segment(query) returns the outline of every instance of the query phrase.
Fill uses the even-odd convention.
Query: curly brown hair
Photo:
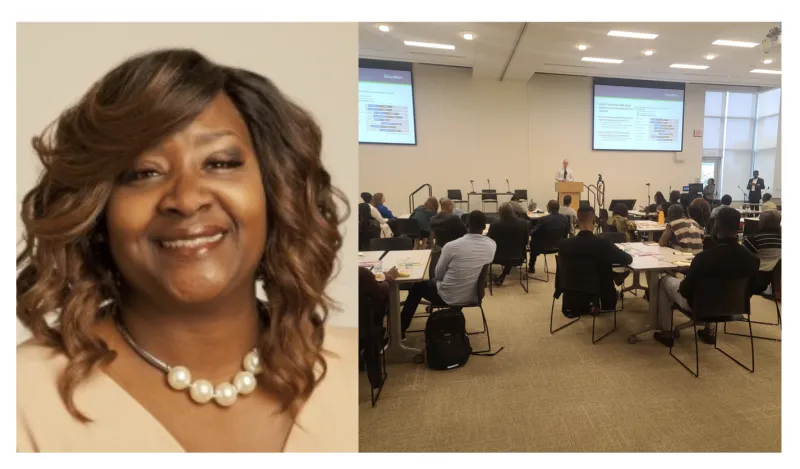
[[[114,359],[115,355],[91,327],[103,315],[113,313],[121,297],[117,270],[106,242],[105,206],[121,173],[138,155],[192,122],[216,96],[224,92],[237,108],[248,127],[259,162],[267,204],[267,239],[263,256],[253,280],[262,280],[267,300],[265,326],[258,344],[265,372],[258,379],[294,417],[328,368],[323,353],[324,323],[334,303],[324,290],[335,271],[336,254],[343,242],[337,226],[350,212],[345,196],[334,187],[321,161],[321,130],[309,114],[281,93],[269,79],[245,70],[218,65],[193,50],[169,48],[132,57],[109,72],[31,142],[44,168],[37,184],[23,199],[24,249],[17,258],[17,318],[32,331],[34,338],[68,357],[69,362],[58,382],[60,395],[69,412],[80,421],[90,421],[74,406],[74,390],[95,368]],[[59,312],[59,319],[52,327],[46,320],[47,313]],[[337,200],[345,210],[337,213]]]

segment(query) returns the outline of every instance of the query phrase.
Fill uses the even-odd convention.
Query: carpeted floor
[[[755,374],[749,373],[709,345],[700,343],[700,378],[695,378],[667,353],[669,349],[649,338],[634,345],[627,343],[629,332],[647,323],[647,301],[626,294],[624,311],[618,314],[618,330],[593,346],[590,317],[551,336],[548,329],[553,283],[531,281],[528,295],[518,286],[516,272],[484,302],[493,348],[506,347],[495,357],[472,356],[464,368],[439,372],[411,363],[389,364],[389,376],[376,407],[372,408],[365,373],[360,374],[360,452],[482,452],[501,451],[540,452],[694,452],[717,451],[775,452],[781,450],[781,342],[755,340]],[[749,364],[749,339],[719,334],[719,344],[743,362]],[[753,320],[775,321],[775,304],[757,297],[752,300]],[[690,328],[680,338],[675,352],[693,364],[694,351]],[[468,330],[480,329],[480,311],[465,310]],[[779,336],[780,332],[776,326],[754,326],[755,334]],[[423,347],[423,334],[411,334],[408,345]],[[474,350],[485,345],[485,335],[470,336]],[[555,322],[564,321],[557,300]],[[736,323],[737,330],[746,330],[746,325]],[[411,328],[425,325],[421,318]],[[611,325],[599,319],[599,327]]]

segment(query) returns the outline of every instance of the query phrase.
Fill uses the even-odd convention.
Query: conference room
[[[361,23],[359,43],[359,264],[361,360],[359,391],[360,451],[781,452],[781,301],[780,280],[781,174],[781,27],[779,23]]]

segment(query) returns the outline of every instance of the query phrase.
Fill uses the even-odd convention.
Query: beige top
[[[62,355],[53,353],[51,349],[29,341],[17,347],[17,451],[22,452],[185,452],[173,436],[143,407],[105,373],[97,371],[79,386],[75,393],[76,406],[94,419],[93,423],[83,424],[70,415],[63,404],[57,389],[57,378],[68,360]],[[303,406],[289,434],[284,448],[285,452],[358,452],[357,359],[357,329],[328,327],[326,331],[324,349],[337,355],[326,357],[328,372]]]

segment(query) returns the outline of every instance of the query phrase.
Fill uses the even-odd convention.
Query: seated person
[[[441,211],[430,219],[430,227],[437,247],[443,247],[448,243],[465,235],[467,231],[459,216],[454,214],[455,205],[453,201],[447,198],[441,199]]]
[[[781,257],[781,212],[775,210],[762,212],[759,218],[758,229],[757,234],[748,236],[744,239],[742,245],[746,248],[757,255],[760,261],[758,280],[754,293],[759,294],[764,292],[772,281],[774,269]]]
[[[661,330],[654,334],[655,339],[667,346],[671,346],[674,341],[670,326],[672,315],[672,305],[676,304],[690,312],[693,298],[700,279],[709,277],[734,279],[746,277],[750,279],[750,292],[755,288],[759,266],[758,258],[738,243],[738,235],[740,214],[737,210],[727,207],[719,211],[716,222],[717,241],[713,247],[696,255],[683,280],[668,275],[661,279],[659,285],[658,310],[658,323]],[[712,324],[708,323],[698,333],[698,337],[705,343],[714,344],[715,332]]]
[[[608,220],[608,224],[614,226],[618,232],[625,234],[626,242],[630,242],[635,237],[636,223],[627,220],[628,210],[626,204],[619,202],[612,209],[612,217]]]
[[[689,217],[696,221],[705,231],[707,227],[711,216],[711,210],[708,201],[703,198],[695,198],[689,205],[689,209],[688,213]],[[696,208],[700,210],[699,212],[695,211],[695,215],[693,217],[692,212],[693,208]]]
[[[550,200],[547,205],[548,215],[540,218],[532,230],[530,236],[530,256],[528,268],[528,273],[535,273],[535,264],[537,256],[546,250],[557,247],[560,240],[568,237],[570,228],[568,219],[564,216],[559,214],[559,203],[555,200]]]
[[[421,238],[430,238],[431,223],[431,219],[436,215],[439,208],[438,200],[434,197],[429,197],[424,204],[417,207],[415,209],[409,218],[417,220],[420,226]]]
[[[376,207],[372,203],[373,195],[367,192],[364,192],[360,194],[362,199],[369,207],[371,215],[379,224],[381,232],[381,237],[392,237],[393,233],[391,229],[388,224],[388,220],[384,219]]]
[[[515,215],[524,220],[528,220],[529,219],[526,208],[522,204],[519,199],[519,197],[515,194],[513,194],[510,200],[513,211]]]
[[[370,250],[370,242],[372,238],[381,238],[381,229],[378,221],[373,218],[370,212],[369,204],[365,203],[358,204],[358,224],[359,222],[358,237],[359,251],[366,251]]]
[[[558,213],[565,216],[569,219],[570,223],[570,235],[575,235],[575,228],[577,225],[577,214],[574,209],[570,206],[572,202],[572,198],[570,195],[566,195],[563,200],[563,205],[559,209]]]
[[[670,206],[667,213],[665,230],[659,241],[659,246],[670,247],[686,253],[698,254],[703,251],[703,244],[704,234],[703,230],[694,220],[685,217],[683,207],[679,204]]]
[[[385,280],[378,282],[371,271],[364,267],[359,267],[359,329],[359,350],[363,350],[363,364],[368,371],[370,382],[376,387],[380,386],[382,380],[379,362],[381,349],[384,345],[385,330],[383,326],[383,322],[388,310],[389,284],[395,280],[398,274],[397,269],[393,268],[389,271],[384,273]]]
[[[778,209],[777,205],[771,200],[773,196],[769,193],[765,193],[762,198],[763,202],[762,207],[762,212],[765,211],[777,211]]]
[[[647,213],[654,213],[658,211],[664,211],[668,208],[669,204],[661,191],[657,191],[654,196],[654,204],[651,204],[648,208]]]
[[[497,243],[494,263],[503,265],[503,273],[494,280],[497,285],[502,285],[506,276],[509,274],[513,265],[510,263],[504,263],[503,260],[515,259],[519,259],[520,266],[525,257],[525,250],[528,240],[528,223],[515,215],[511,203],[507,202],[500,205],[498,212],[498,219],[491,223],[487,235]]]
[[[679,191],[677,190],[673,190],[672,192],[671,190],[669,197],[669,201],[666,207],[663,207],[663,210],[666,214],[671,206],[676,205],[680,205],[681,195]]]
[[[411,289],[401,312],[401,323],[403,333],[408,329],[421,299],[425,298],[433,305],[462,305],[477,302],[477,281],[482,269],[494,259],[496,244],[491,238],[482,235],[487,219],[485,213],[475,210],[468,215],[468,233],[464,236],[448,243],[443,247],[435,269],[435,277],[427,281],[416,283]]]
[[[578,258],[594,260],[600,279],[600,304],[598,305],[601,309],[608,310],[614,309],[617,301],[617,294],[614,284],[615,273],[611,266],[630,265],[633,259],[631,255],[623,251],[606,239],[598,237],[593,234],[595,219],[594,210],[590,207],[583,207],[578,209],[577,216],[580,230],[576,236],[562,241],[559,246],[559,256],[563,262]],[[561,309],[567,317],[575,317],[582,313],[589,313],[592,299],[583,295],[565,294]]]
[[[710,218],[714,218],[722,208],[729,207],[731,207],[730,206],[732,202],[732,197],[727,194],[722,196],[721,201],[720,199],[721,205],[717,207],[716,207],[711,211]]]
[[[389,220],[395,218],[392,212],[385,204],[385,196],[381,193],[375,193],[372,197],[371,203],[375,206],[380,214],[384,219]]]

